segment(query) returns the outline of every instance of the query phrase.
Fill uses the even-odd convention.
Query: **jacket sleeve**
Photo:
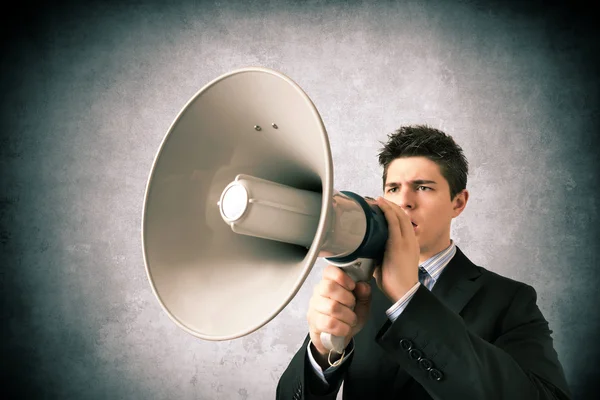
[[[316,374],[313,369],[308,358],[307,349],[310,339],[308,334],[302,345],[291,361],[279,380],[276,391],[276,400],[335,400],[346,372],[352,361],[353,355],[352,353],[343,364],[332,373],[325,373],[326,380],[332,384],[326,386]]]
[[[498,321],[500,334],[491,344],[469,331],[461,317],[449,309],[424,287],[420,287],[406,308],[396,321],[386,323],[378,333],[376,339],[379,344],[397,360],[401,367],[425,388],[432,398],[441,400],[461,398],[470,399],[526,400],[533,399],[571,399],[563,371],[553,346],[550,328],[536,304],[536,291],[530,286],[523,284],[518,287],[504,316]]]

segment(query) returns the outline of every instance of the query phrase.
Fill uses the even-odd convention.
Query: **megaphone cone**
[[[370,205],[356,193],[336,191],[333,186],[333,166],[327,133],[317,109],[303,90],[284,74],[265,68],[244,68],[224,75],[207,84],[186,104],[169,129],[157,153],[147,183],[142,220],[142,240],[145,266],[152,289],[164,310],[174,322],[190,334],[205,340],[229,340],[249,334],[272,320],[295,297],[319,256],[343,268],[357,281],[370,279],[374,261],[382,255],[387,235],[385,219],[378,207]],[[321,340],[332,350],[342,353],[343,339],[324,334]]]

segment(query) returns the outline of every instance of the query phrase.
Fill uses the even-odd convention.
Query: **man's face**
[[[388,167],[384,197],[400,206],[410,217],[414,227],[415,234],[419,243],[421,254],[421,262],[450,246],[450,228],[452,219],[460,214],[466,205],[469,193],[465,190],[458,194],[454,199],[450,199],[450,189],[448,183],[441,173],[439,166],[434,162],[424,157],[407,157],[395,159]]]

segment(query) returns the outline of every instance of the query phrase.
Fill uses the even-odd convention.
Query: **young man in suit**
[[[462,213],[470,195],[466,189],[468,164],[462,150],[451,137],[440,131],[426,126],[406,126],[391,134],[378,157],[383,171],[384,196],[376,201],[388,223],[389,237],[382,263],[375,270],[373,281],[356,284],[338,268],[329,265],[324,269],[322,281],[315,287],[307,315],[309,334],[280,379],[277,389],[277,399],[334,399],[344,381],[343,399],[507,399],[569,399],[570,395],[563,371],[553,346],[552,332],[536,303],[536,292],[531,286],[506,278],[473,264],[456,245],[450,236],[451,221]],[[320,341],[320,332],[346,337],[346,349],[342,355],[328,351]]]

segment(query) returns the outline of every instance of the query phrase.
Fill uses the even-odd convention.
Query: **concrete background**
[[[373,196],[380,194],[381,171],[375,159],[381,141],[401,124],[426,123],[452,134],[463,147],[470,162],[470,203],[453,227],[453,238],[473,261],[493,271],[532,284],[539,292],[539,304],[554,331],[555,345],[576,398],[586,398],[599,376],[598,259],[598,88],[597,31],[591,27],[588,10],[559,3],[467,1],[345,2],[178,2],[174,5],[137,1],[109,5],[93,2],[52,6],[20,2],[16,10],[2,16],[0,184],[2,312],[2,373],[16,397],[59,399],[260,399],[273,398],[278,379],[305,336],[307,300],[325,265],[319,260],[299,294],[280,315],[258,332],[230,342],[202,342],[176,327],[160,308],[146,279],[140,239],[141,214],[146,181],[158,146],[177,113],[195,92],[219,75],[245,66],[265,66],[281,71],[297,82],[314,101],[328,130],[335,166],[335,188]]]

